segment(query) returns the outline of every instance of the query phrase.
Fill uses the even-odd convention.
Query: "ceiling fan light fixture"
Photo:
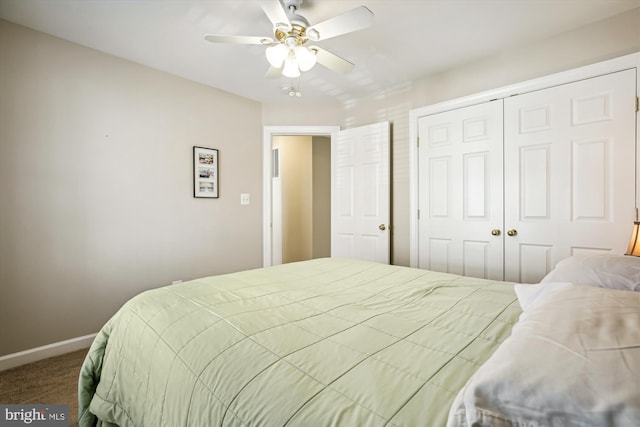
[[[313,68],[316,63],[317,58],[315,54],[304,46],[298,46],[294,48],[295,53],[295,57],[297,61],[300,71],[304,72],[308,71]]]
[[[268,61],[272,67],[277,68],[281,68],[285,60],[289,54],[289,49],[282,44],[277,44],[277,45],[266,48],[266,56]]]
[[[294,53],[292,49],[287,57],[284,61],[284,65],[282,73],[285,77],[293,78],[297,78],[301,75],[300,70]]]
[[[341,57],[316,46],[304,47],[308,41],[321,41],[370,27],[373,23],[374,14],[365,5],[337,15],[311,26],[306,18],[297,13],[304,0],[259,0],[261,8],[273,26],[273,37],[241,36],[206,34],[204,39],[213,43],[224,43],[262,45],[266,47],[266,57],[271,66],[266,74],[266,78],[276,78],[281,75],[293,79],[297,78],[304,72],[311,70],[317,62],[330,70],[344,74],[350,72],[354,68],[354,64]],[[298,90],[292,92],[294,96],[301,96]]]

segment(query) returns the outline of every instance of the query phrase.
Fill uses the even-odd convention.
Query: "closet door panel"
[[[530,220],[544,220],[550,218],[551,194],[550,184],[551,182],[551,167],[550,163],[551,153],[551,146],[547,144],[538,144],[524,147],[521,148],[519,154],[519,179],[521,183],[521,217]],[[508,176],[510,182],[514,177]]]
[[[635,204],[635,70],[627,70],[556,87],[508,98],[504,101],[505,135],[504,149],[505,169],[505,230],[516,230],[513,236],[505,235],[505,280],[533,283],[538,282],[561,258],[582,253],[622,253],[627,246]]]
[[[503,280],[503,249],[502,236],[495,236],[490,233],[494,229],[502,230],[502,184],[502,101],[495,101],[420,118],[418,123],[419,139],[420,208],[419,229],[419,267],[469,276]]]

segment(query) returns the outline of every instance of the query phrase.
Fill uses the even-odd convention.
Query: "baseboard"
[[[87,335],[70,339],[23,351],[3,356],[0,356],[0,371],[9,369],[37,361],[87,348],[88,349],[96,336],[97,333]]]

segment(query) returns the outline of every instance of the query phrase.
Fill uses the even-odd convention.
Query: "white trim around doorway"
[[[321,136],[327,136],[331,138],[331,144],[332,150],[334,145],[334,134],[341,129],[339,126],[264,126],[263,131],[263,267],[272,266],[272,183],[271,179],[272,175],[272,137],[282,135],[298,135]]]

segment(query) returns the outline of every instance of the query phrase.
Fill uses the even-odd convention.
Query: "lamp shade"
[[[301,75],[295,55],[293,50],[290,50],[288,55],[284,62],[284,66],[282,72],[283,75],[290,78],[296,78]]]
[[[266,48],[266,56],[271,66],[278,69],[282,67],[283,63],[287,57],[289,53],[289,48],[288,48],[282,44],[277,44],[277,45]]]
[[[295,56],[298,63],[299,69],[304,72],[309,71],[316,63],[316,55],[311,51],[307,48],[303,46],[296,46],[295,49]]]
[[[625,254],[626,255],[636,256],[640,256],[640,236],[639,234],[640,222],[635,221],[631,238],[628,248]]]

